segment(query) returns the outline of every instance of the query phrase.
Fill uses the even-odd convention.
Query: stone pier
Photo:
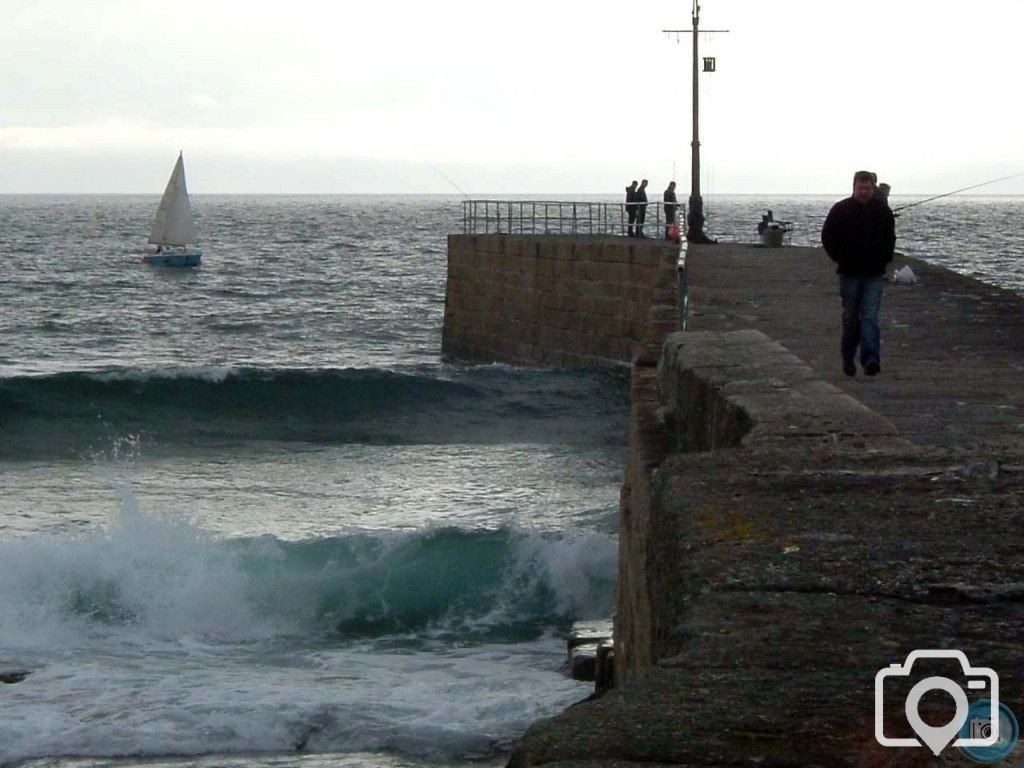
[[[660,240],[638,240],[612,236],[468,234],[448,236],[448,274],[442,347],[445,357],[473,361],[565,366],[627,364],[642,350],[656,350],[664,336],[678,328],[678,245]]]
[[[922,262],[897,257],[894,267],[909,263],[921,279],[916,286],[888,286],[882,307],[883,361],[880,377],[845,377],[839,359],[839,298],[834,268],[819,249],[764,249],[720,245],[692,248],[687,256],[690,314],[687,331],[666,336],[657,355],[639,355],[633,368],[630,456],[621,498],[618,606],[614,629],[616,687],[532,727],[517,745],[508,765],[587,766],[919,766],[939,764],[927,749],[883,747],[875,738],[875,674],[918,649],[955,649],[1000,674],[1000,700],[1024,716],[1024,307],[1024,298]],[[908,692],[905,678],[887,696],[881,724],[887,736],[913,737],[901,708]],[[922,699],[921,714],[927,722],[948,722],[950,698]],[[942,765],[971,765],[954,747],[942,752]],[[1019,765],[1024,751],[1020,745],[1004,764]],[[955,669],[941,667],[928,673],[954,677]]]

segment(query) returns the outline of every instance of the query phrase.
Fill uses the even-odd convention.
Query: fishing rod
[[[1016,173],[1010,175],[987,181],[931,197],[893,209],[893,212],[896,213],[925,203],[966,191],[1006,180],[1024,176],[1024,173]]]
[[[423,162],[434,171],[441,176],[453,187],[468,200],[472,199],[466,192],[438,167],[428,161],[424,160]]]

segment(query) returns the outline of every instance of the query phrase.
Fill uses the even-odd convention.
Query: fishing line
[[[470,201],[471,197],[467,193],[446,174],[440,169],[428,161],[424,160],[424,163],[443,178],[466,199]]]
[[[987,181],[931,197],[893,209],[894,213],[945,197],[998,182],[1024,176],[1024,173],[1016,173],[1010,175]]]

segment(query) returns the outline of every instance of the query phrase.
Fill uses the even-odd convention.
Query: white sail
[[[196,236],[186,183],[182,156],[180,153],[160,203],[149,239],[149,243],[161,245],[183,246],[196,243]]]

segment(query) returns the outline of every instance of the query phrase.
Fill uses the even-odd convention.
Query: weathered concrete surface
[[[890,290],[882,313],[930,312],[922,327],[883,327],[889,335],[881,379],[848,381],[838,368],[838,300],[829,263],[819,251],[799,248],[742,255],[726,247],[714,253],[744,269],[741,258],[793,258],[784,281],[767,270],[739,277],[729,264],[707,265],[702,275],[691,261],[692,330],[719,324],[726,334],[692,333],[667,338],[659,369],[640,364],[633,369],[630,455],[620,508],[619,602],[615,628],[617,688],[530,728],[512,755],[510,766],[908,766],[972,764],[951,748],[938,761],[924,749],[885,749],[873,737],[875,672],[921,648],[962,649],[973,663],[998,670],[1003,702],[1024,713],[1024,443],[1016,429],[1021,392],[1019,342],[1006,336],[1024,304],[1016,297],[914,262],[924,285]],[[886,733],[909,736],[902,714],[905,684],[886,703]],[[979,301],[989,319],[963,332],[978,348],[957,349],[957,324],[969,324]],[[928,722],[947,722],[946,699],[925,699],[921,712]],[[977,369],[956,379],[947,369],[963,356]],[[755,332],[734,333],[744,324],[788,341],[783,347]],[[713,311],[706,301],[718,291],[724,299]],[[737,280],[755,297],[744,304]],[[1024,761],[1020,745],[1006,765]],[[949,675],[955,671],[941,665],[927,673]]]
[[[814,442],[836,443],[842,440],[870,438],[897,438],[897,427],[833,385],[820,380],[809,366],[759,331],[736,331],[727,333],[691,332],[672,334],[665,340],[658,382],[664,418],[672,420],[676,451],[704,451],[776,440],[808,440]]]
[[[686,256],[690,305],[688,330],[709,331],[756,329],[778,342],[811,367],[819,378],[840,388],[894,423],[904,437],[918,443],[957,445],[1024,438],[1024,297],[916,259],[897,256],[891,267],[909,264],[921,281],[915,285],[887,284],[881,310],[883,373],[877,377],[846,377],[840,369],[840,302],[835,267],[820,248],[765,249],[721,244],[713,246],[690,246]]]
[[[659,240],[637,240],[618,237],[578,237],[554,235],[487,235],[450,235],[448,241],[448,269],[442,352],[446,357],[477,361],[492,361],[563,366],[630,363],[639,350],[657,350],[664,336],[678,328],[678,245]]]
[[[873,733],[873,684],[876,671],[918,648],[957,648],[999,671],[1004,700],[1017,711],[1024,709],[1024,535],[1020,517],[1024,496],[1024,451],[962,454],[949,449],[892,446],[882,449],[819,448],[796,452],[777,447],[670,456],[647,477],[649,517],[641,539],[645,599],[633,598],[647,622],[628,616],[634,626],[647,626],[641,657],[617,647],[617,658],[631,661],[620,687],[533,727],[519,743],[510,766],[542,765],[582,759],[687,765],[834,766],[933,765],[925,750],[892,750],[876,744]]]
[[[620,681],[639,676],[663,655],[679,619],[664,599],[676,600],[675,585],[679,563],[688,560],[686,520],[673,509],[675,498],[664,494],[672,477],[667,471],[670,457],[715,449],[742,447],[804,461],[817,449],[857,451],[911,447],[896,435],[896,427],[835,387],[814,378],[810,369],[786,350],[757,331],[721,333],[691,332],[668,335],[658,369],[635,366],[631,384],[631,452],[620,500],[618,599],[615,630],[618,676]]]

